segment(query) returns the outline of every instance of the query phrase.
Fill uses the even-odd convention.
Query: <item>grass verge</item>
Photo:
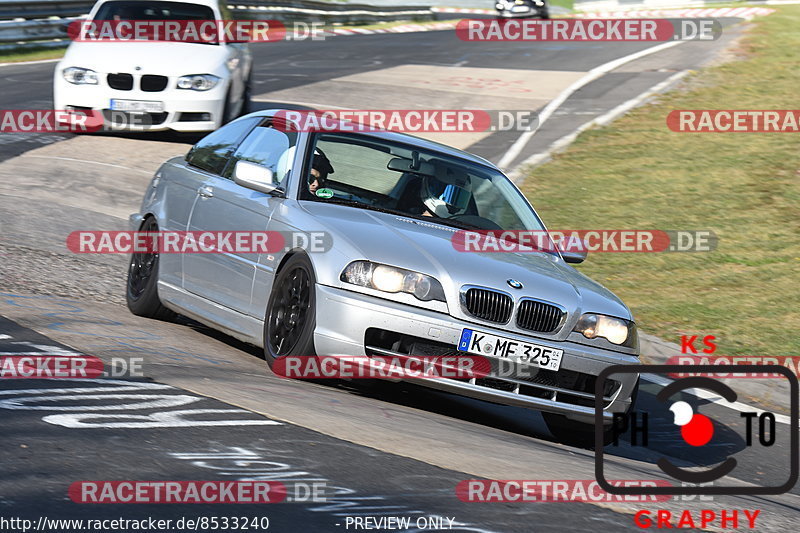
[[[66,45],[64,48],[43,48],[31,50],[9,51],[0,52],[0,63],[6,63],[30,61],[62,58],[66,49]]]
[[[661,96],[656,103],[637,109],[608,127],[591,130],[581,135],[565,153],[528,173],[522,188],[550,228],[712,229],[720,239],[717,250],[710,253],[594,254],[578,269],[612,289],[630,306],[642,330],[676,342],[681,334],[716,334],[720,353],[736,355],[800,355],[800,133],[676,133],[668,130],[664,118],[673,109],[797,109],[797,88],[800,84],[800,6],[784,6],[770,16],[759,18],[735,51],[738,60],[703,70],[689,78],[681,89]]]

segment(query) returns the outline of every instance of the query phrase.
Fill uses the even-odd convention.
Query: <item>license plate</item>
[[[513,6],[511,9],[512,12],[525,12],[530,11],[531,8],[527,6]]]
[[[164,109],[164,103],[160,101],[147,101],[129,100],[111,99],[111,110],[126,111],[155,112],[162,112]]]
[[[563,354],[563,350],[530,343],[521,342],[465,328],[458,345],[458,351],[490,357],[497,357],[556,371],[559,369]]]

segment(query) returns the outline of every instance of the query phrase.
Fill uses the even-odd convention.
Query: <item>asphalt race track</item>
[[[794,531],[800,519],[800,488],[781,495],[681,497],[659,502],[464,503],[456,497],[457,483],[467,479],[594,480],[595,452],[551,435],[539,413],[447,395],[407,383],[302,383],[271,375],[260,351],[181,317],[173,324],[134,317],[124,305],[127,256],[71,254],[64,245],[67,233],[81,229],[127,230],[127,215],[137,210],[146,184],[161,161],[184,152],[200,137],[165,133],[73,135],[69,134],[0,134],[0,353],[84,354],[98,357],[121,371],[95,380],[3,380],[0,384],[0,516],[30,519],[113,519],[227,517],[268,518],[270,530],[282,532],[356,530],[355,517],[411,517],[411,531],[442,530],[486,532],[638,531],[632,516],[641,509],[700,512],[704,509],[760,509],[758,531]],[[253,45],[256,108],[405,108],[539,110],[590,69],[649,47],[653,43],[472,43],[459,41],[453,31],[341,36],[324,40]],[[767,486],[787,477],[789,448],[787,424],[779,422],[776,444],[768,449],[746,446],[742,438],[743,419],[737,411],[688,396],[686,401],[703,404],[703,413],[726,428],[724,443],[687,458],[669,428],[658,427],[647,450],[624,441],[605,458],[609,479],[634,480],[658,477],[657,460],[663,456],[686,466],[710,465],[736,453],[738,469],[718,483],[736,486]],[[727,18],[722,39],[712,42],[687,42],[628,63],[585,86],[566,101],[512,162],[511,167],[548,148],[554,141],[679,72],[707,65],[742,32],[740,21]],[[283,481],[292,501],[261,505],[86,504],[71,501],[67,491],[74,482],[100,480],[255,480]],[[51,106],[53,62],[0,66],[0,109],[45,109]],[[520,133],[499,132],[488,135],[461,134],[436,138],[499,162]],[[658,384],[643,381],[639,404],[656,411]],[[318,486],[325,496],[310,502],[304,488]]]

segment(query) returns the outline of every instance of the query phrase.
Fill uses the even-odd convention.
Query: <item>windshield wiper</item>
[[[436,217],[432,217],[420,215],[413,215],[402,213],[397,213],[413,219],[436,224],[439,224],[460,229],[469,230],[485,231],[485,230],[474,225],[450,219]]]

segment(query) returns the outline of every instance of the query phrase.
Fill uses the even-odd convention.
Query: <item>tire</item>
[[[227,116],[231,114],[231,91],[229,88],[225,95],[225,105],[222,106],[222,116],[220,119],[219,126],[220,128],[232,120]]]
[[[232,112],[231,95],[231,89],[230,86],[226,92],[220,125],[220,127],[228,123],[238,117]]]
[[[176,314],[162,305],[157,290],[159,258],[158,252],[145,252],[143,253],[133,253],[130,260],[126,285],[126,299],[129,310],[135,315],[143,317],[161,320],[172,320]],[[158,226],[154,217],[148,217],[143,222],[139,231],[150,232],[158,231]]]
[[[313,336],[316,323],[315,288],[316,281],[312,264],[308,256],[303,253],[298,253],[291,256],[278,273],[274,281],[267,307],[264,325],[264,347],[265,359],[271,369],[279,358],[287,356],[316,356]]]
[[[549,10],[547,7],[545,7],[538,12],[539,16],[542,20],[546,20],[550,19]]]
[[[242,94],[242,102],[240,111],[239,115],[242,116],[247,114],[252,111],[252,72],[250,72],[245,82]]]

